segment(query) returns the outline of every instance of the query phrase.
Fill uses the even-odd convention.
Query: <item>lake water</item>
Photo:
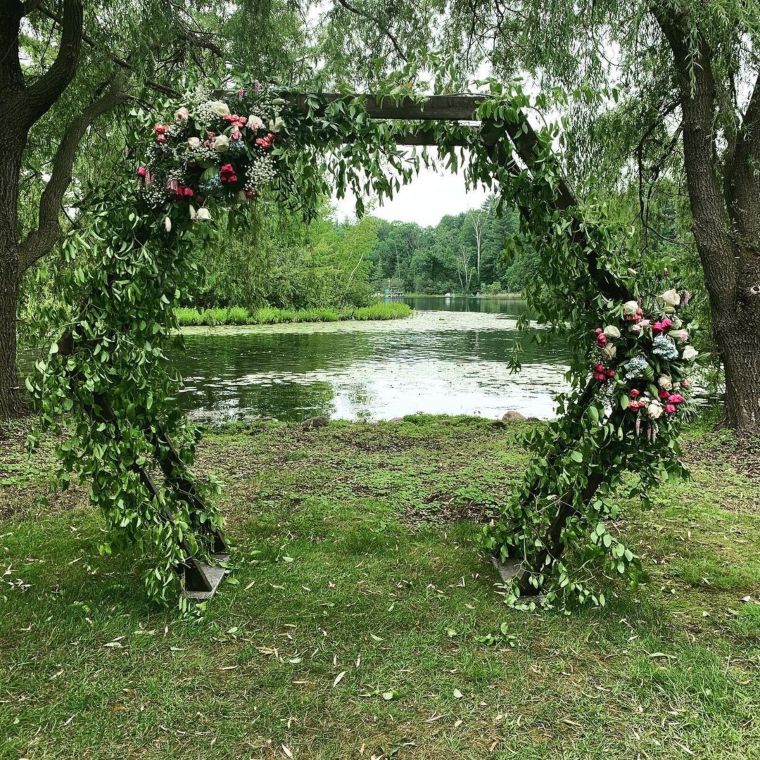
[[[185,349],[172,352],[172,362],[184,374],[185,384],[178,401],[195,420],[210,421],[271,417],[283,420],[300,420],[319,415],[345,419],[385,420],[418,412],[437,414],[470,414],[499,419],[508,409],[541,418],[553,417],[552,394],[564,389],[567,353],[558,341],[539,346],[528,339],[531,331],[518,332],[515,319],[527,310],[522,300],[424,297],[405,299],[416,311],[410,319],[379,322],[354,322],[243,327],[193,328],[185,330]],[[522,343],[522,370],[512,375],[506,360],[516,340]]]

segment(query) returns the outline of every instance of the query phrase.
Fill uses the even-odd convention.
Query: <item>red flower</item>
[[[596,342],[599,347],[604,347],[608,344],[608,339],[606,335],[603,334],[605,333],[601,333],[597,335]]]
[[[169,129],[168,125],[155,124],[154,129],[155,133],[163,135]]]
[[[668,414],[673,414],[677,411],[677,407],[673,404],[668,403],[664,407],[664,411]]]
[[[616,371],[612,369],[608,369],[606,372],[607,377],[610,378],[614,378],[616,375]]]
[[[146,174],[147,174],[148,170],[146,166],[140,166],[137,171],[137,175],[142,178],[145,178]]]
[[[223,183],[236,183],[238,179],[235,168],[232,164],[228,163],[220,166],[220,178]]]
[[[677,405],[685,402],[685,398],[680,394],[671,394],[668,398],[668,402],[671,404]]]
[[[664,389],[660,389],[658,393],[660,400],[664,400],[668,399],[670,395],[669,391],[668,391]]]
[[[640,393],[641,392],[637,389],[632,389],[629,394],[630,398],[635,399],[639,397]]]

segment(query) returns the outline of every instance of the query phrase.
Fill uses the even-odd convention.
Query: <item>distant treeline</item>
[[[370,305],[386,288],[419,294],[519,292],[536,262],[513,244],[518,231],[518,216],[510,210],[497,217],[491,201],[479,209],[443,218],[435,227],[422,227],[413,223],[389,222],[369,216],[357,221],[339,222],[331,218],[329,209],[307,226],[299,216],[277,209],[273,214],[263,212],[254,232],[222,237],[221,244],[204,255],[205,276],[192,306],[199,309],[240,306],[250,310],[268,306],[283,309],[347,308]]]
[[[513,245],[519,225],[517,212],[509,210],[499,217],[494,212],[492,202],[488,202],[480,209],[442,218],[436,227],[424,227],[411,223],[377,221],[377,241],[371,255],[373,263],[372,282],[379,291],[387,287],[408,292],[438,294],[450,292],[463,293],[520,292],[536,263],[534,259]]]

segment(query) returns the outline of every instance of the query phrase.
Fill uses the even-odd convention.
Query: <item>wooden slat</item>
[[[397,120],[437,120],[470,121],[475,119],[475,111],[486,98],[481,95],[440,95],[430,96],[421,101],[408,97],[399,100],[389,97],[380,99],[371,95],[362,95],[367,113],[371,118]],[[309,95],[300,93],[282,95],[287,100],[306,112]],[[313,96],[327,104],[339,100],[349,100],[358,96],[332,93],[323,93]]]

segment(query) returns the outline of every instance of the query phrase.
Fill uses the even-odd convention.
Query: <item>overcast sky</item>
[[[437,224],[444,215],[454,215],[481,206],[488,194],[484,188],[466,192],[463,175],[443,170],[437,173],[431,169],[422,168],[419,174],[391,200],[371,211],[372,215],[390,221],[415,222],[423,226],[432,226]],[[355,199],[352,195],[340,200],[334,199],[336,215],[341,220],[353,218],[355,214]]]

